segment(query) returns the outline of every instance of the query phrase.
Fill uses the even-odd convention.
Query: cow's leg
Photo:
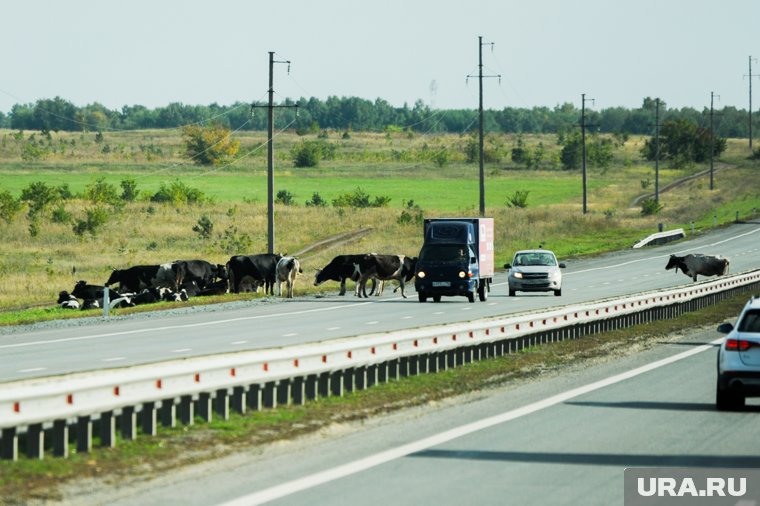
[[[346,292],[346,278],[341,278],[340,286],[340,290],[339,295],[343,296]]]
[[[407,298],[406,294],[405,296],[404,287],[405,287],[404,280],[402,277],[401,279],[399,279],[399,288],[401,292],[402,298]]]

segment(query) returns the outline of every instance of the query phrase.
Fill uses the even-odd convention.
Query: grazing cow
[[[718,276],[727,274],[729,269],[729,260],[720,256],[714,256],[699,254],[689,254],[684,256],[671,255],[669,260],[665,268],[667,270],[676,269],[676,273],[680,269],[684,274],[690,277],[696,282],[697,280],[697,275],[710,276]]]
[[[406,298],[404,291],[405,282],[409,282],[414,276],[417,259],[416,257],[407,257],[403,255],[385,255],[369,254],[362,257],[355,265],[357,270],[361,277],[359,283],[359,297],[368,297],[366,290],[366,284],[369,279],[375,278],[381,281],[395,280],[398,281],[401,292],[403,298]],[[376,294],[379,295],[380,289]]]
[[[279,260],[276,266],[276,276],[277,292],[278,296],[282,296],[281,285],[285,281],[287,293],[286,298],[293,298],[293,290],[295,281],[299,273],[303,272],[300,266],[300,263],[297,258],[290,256],[285,256]]]
[[[258,291],[258,287],[264,285],[266,294],[274,295],[274,288],[277,262],[283,257],[278,254],[258,254],[256,255],[238,255],[231,257],[226,266],[229,277],[229,281],[230,291],[236,293],[250,289],[253,291]]]
[[[153,286],[153,280],[157,279],[157,274],[161,266],[157,265],[140,265],[121,270],[114,269],[105,285],[108,286],[119,282],[119,292],[125,291],[136,293],[143,289]]]
[[[228,279],[227,269],[222,265],[218,264],[214,265],[204,260],[178,260],[173,263],[177,274],[177,283],[179,287],[186,282],[195,281],[200,289],[204,288],[209,284],[215,282],[217,279],[224,280]]]
[[[61,291],[58,298],[57,302],[61,308],[66,309],[79,309],[80,305],[78,299],[66,291]]]
[[[346,291],[346,282],[349,278],[356,283],[355,288],[355,295],[359,296],[359,284],[360,276],[355,266],[365,255],[363,254],[355,255],[339,255],[335,257],[322,269],[318,270],[315,277],[314,286],[318,286],[328,280],[340,282],[340,290],[339,295],[345,295]],[[372,278],[372,292],[375,288],[375,280]]]

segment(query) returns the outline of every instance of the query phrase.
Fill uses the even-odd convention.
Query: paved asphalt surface
[[[760,267],[760,224],[744,224],[731,226],[695,239],[652,248],[626,251],[594,258],[565,262],[569,265],[564,271],[563,296],[518,293],[518,297],[507,297],[506,273],[497,273],[490,297],[486,302],[468,303],[464,297],[446,298],[440,303],[418,303],[413,287],[408,287],[408,298],[404,299],[388,290],[379,298],[357,299],[350,293],[343,297],[337,296],[337,283],[322,285],[330,295],[322,297],[303,297],[290,300],[272,299],[244,304],[234,309],[191,310],[181,314],[154,313],[130,318],[95,318],[87,325],[21,328],[0,333],[0,382],[74,372],[100,369],[218,353],[270,348],[435,324],[464,321],[688,284],[692,281],[682,274],[663,270],[669,255],[692,253],[721,254],[730,258],[732,273]],[[312,280],[305,276],[299,282],[309,284]]]

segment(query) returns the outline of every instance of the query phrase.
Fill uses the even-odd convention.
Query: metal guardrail
[[[655,233],[638,242],[632,246],[633,249],[637,249],[649,245],[656,245],[675,240],[680,239],[685,237],[685,231],[681,228],[673,230]]]
[[[159,425],[193,424],[197,416],[209,422],[214,415],[227,419],[231,408],[240,413],[285,404],[301,404],[305,401],[365,388],[405,376],[439,371],[473,361],[514,352],[528,346],[583,336],[656,320],[669,318],[713,304],[736,293],[760,287],[760,270],[754,270],[678,288],[561,307],[549,310],[461,323],[382,333],[274,349],[233,353],[67,375],[3,383],[0,389],[0,459],[17,459],[20,437],[30,458],[42,458],[48,448],[54,456],[67,456],[72,438],[79,453],[92,449],[94,431],[99,434],[101,446],[115,446],[118,435],[127,440],[137,438],[139,424],[143,434],[155,435]]]

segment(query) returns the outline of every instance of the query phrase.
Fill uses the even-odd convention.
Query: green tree
[[[710,131],[686,119],[679,119],[664,122],[660,131],[660,138],[659,143],[661,160],[667,160],[677,167],[687,163],[702,163],[709,160],[711,142],[713,146],[713,155],[718,156],[726,150],[727,143],[725,138],[715,137],[711,140]],[[641,152],[646,159],[650,161],[656,159],[656,139],[653,137],[646,140]]]
[[[4,220],[8,224],[12,223],[16,215],[21,209],[22,205],[20,201],[12,196],[10,192],[6,191],[0,191],[0,218]]]

